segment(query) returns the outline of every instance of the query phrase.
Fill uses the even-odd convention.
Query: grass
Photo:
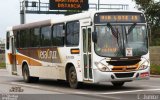
[[[6,67],[5,62],[5,54],[4,53],[0,53],[0,69],[5,68]]]
[[[151,69],[151,74],[156,75],[160,75],[160,65],[151,65],[150,71]]]
[[[0,69],[7,67],[6,66],[4,62],[0,62]]]

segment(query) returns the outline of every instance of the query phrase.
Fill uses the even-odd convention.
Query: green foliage
[[[0,69],[3,68],[7,67],[5,66],[7,65],[3,62],[0,62]]]
[[[150,71],[151,69],[151,74],[156,75],[160,75],[160,65],[151,65]]]
[[[139,9],[141,9],[145,10],[149,7],[150,6],[148,5],[153,3],[153,0],[133,0],[137,3],[136,4],[140,6]]]
[[[156,0],[134,0],[138,6],[139,11],[140,10],[143,10],[145,13],[147,22],[150,24],[151,30],[151,37],[152,35],[151,40],[153,40],[149,42],[151,42],[151,45],[155,45],[156,46],[160,45],[160,40],[159,42],[160,38],[160,2],[153,2]]]
[[[158,35],[157,38],[155,34],[153,38],[152,36],[152,43],[149,45],[154,46],[159,46],[160,44],[160,37]]]

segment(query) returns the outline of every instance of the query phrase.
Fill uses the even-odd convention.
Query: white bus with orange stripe
[[[77,88],[82,83],[90,83],[111,82],[115,86],[122,86],[126,82],[130,82],[134,80],[149,79],[150,73],[150,66],[148,44],[148,39],[147,24],[143,13],[138,11],[108,11],[104,12],[88,12],[76,14],[74,15],[64,16],[64,18],[46,20],[37,22],[14,26],[7,29],[6,40],[6,65],[8,71],[15,75],[22,75],[26,82],[35,82],[42,78],[62,80],[67,80],[72,88]]]

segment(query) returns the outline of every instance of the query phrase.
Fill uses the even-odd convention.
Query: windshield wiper
[[[110,23],[107,23],[107,27],[111,29],[113,35],[117,40],[118,48],[119,48],[121,53],[123,54],[123,49],[122,45],[120,46],[119,42],[119,38],[120,34],[118,30],[117,29],[117,33]],[[121,40],[120,38],[120,42],[121,44]]]
[[[117,39],[118,39],[118,35],[116,31],[114,29],[110,23],[107,23],[107,27],[111,29],[113,36]]]
[[[138,23],[133,23],[129,29],[127,34],[127,32],[124,34],[126,34],[125,38],[126,36],[126,41],[128,44],[128,40],[127,35],[129,35],[133,30],[137,24]]]
[[[138,23],[133,23],[129,29],[127,35],[129,35],[130,34],[137,24]]]

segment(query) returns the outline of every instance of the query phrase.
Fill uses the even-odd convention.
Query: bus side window
[[[52,30],[53,30],[52,33],[52,45],[55,46],[64,46],[64,36],[65,38],[64,27],[65,27],[63,23],[61,24],[59,24],[53,25]]]
[[[41,45],[42,47],[51,46],[51,27],[49,26],[43,26],[45,27],[41,27],[41,38],[40,36],[41,40],[39,41],[41,41]]]
[[[25,48],[29,47],[30,43],[30,34],[29,29],[23,29],[25,30],[20,30],[20,40],[19,38],[20,42],[20,48]]]
[[[80,27],[80,23],[78,21],[74,21],[72,22],[68,22],[66,28],[67,28],[66,31],[67,29],[66,40],[66,45],[69,46],[78,46],[79,44],[79,35]]]
[[[16,40],[15,43],[16,41],[15,45],[16,43],[16,48],[20,48],[19,47],[20,40],[19,42],[20,36],[20,32],[19,31],[15,31]]]
[[[6,49],[8,50],[10,46],[9,47],[10,43],[10,37],[9,39],[10,34],[11,33],[7,32],[6,37]]]
[[[40,45],[40,28],[36,27],[38,28],[33,28],[30,30],[31,42],[30,46],[33,47],[39,47]]]

